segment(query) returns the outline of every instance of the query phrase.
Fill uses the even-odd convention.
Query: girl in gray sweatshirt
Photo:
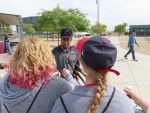
[[[79,45],[77,44],[77,48],[79,48],[79,52],[81,52],[81,56],[80,61],[84,70],[86,74],[86,84],[83,86],[76,86],[73,91],[70,92],[65,94],[59,98],[56,101],[51,113],[134,113],[134,109],[132,104],[128,98],[125,93],[119,91],[114,87],[110,85],[107,84],[106,76],[109,72],[113,72],[117,75],[121,74],[116,70],[112,69],[112,67],[116,61],[117,51],[116,47],[113,46],[108,39],[99,36],[95,36],[88,39],[82,39],[77,43],[80,43]]]
[[[72,89],[65,79],[61,79],[60,77],[57,77],[53,74],[57,71],[56,69],[56,65],[55,60],[50,50],[50,48],[48,44],[41,39],[35,38],[27,38],[19,43],[16,48],[15,52],[13,54],[12,60],[6,65],[5,66],[7,73],[0,81],[0,102],[2,106],[2,110],[1,113],[50,113],[56,99],[67,92],[68,92]]]

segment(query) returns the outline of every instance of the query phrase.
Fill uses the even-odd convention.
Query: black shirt
[[[70,47],[69,48],[67,51],[63,50],[64,49],[60,47],[62,46],[58,46],[56,47],[52,50],[53,55],[54,54],[57,65],[57,69],[61,72],[61,70],[65,69],[64,68],[68,69],[71,73],[72,75],[73,73],[73,72],[76,66],[78,65],[79,66],[78,56],[80,55],[78,53],[74,48]]]

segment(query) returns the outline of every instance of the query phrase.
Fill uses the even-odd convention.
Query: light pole
[[[99,24],[99,0],[96,0],[97,8],[97,21]]]

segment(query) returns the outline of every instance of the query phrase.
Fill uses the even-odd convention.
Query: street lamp
[[[99,0],[96,0],[97,8],[97,21],[99,24]]]

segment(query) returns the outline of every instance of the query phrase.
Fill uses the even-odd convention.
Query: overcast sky
[[[150,0],[100,0],[100,11],[99,13],[100,17],[99,21],[104,24],[107,25],[108,29],[109,30],[113,30],[114,26],[121,23],[125,22],[129,25],[133,25],[150,24]],[[35,16],[37,13],[41,12],[41,9],[50,10],[59,5],[61,9],[62,8],[64,9],[73,8],[78,8],[82,13],[87,14],[87,19],[89,19],[90,20],[92,24],[97,21],[97,9],[96,0],[0,0],[0,13],[5,13],[21,15],[21,17]]]

